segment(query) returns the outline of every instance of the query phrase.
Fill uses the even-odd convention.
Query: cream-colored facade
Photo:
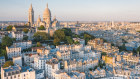
[[[24,64],[28,66],[32,67],[32,63],[34,62],[34,58],[37,58],[38,56],[38,54],[24,54]]]
[[[88,73],[89,75],[88,74],[89,78],[87,79],[95,79],[93,78],[97,79],[95,78],[101,78],[106,77],[106,73],[105,69],[96,69],[95,71],[91,71]]]
[[[35,70],[29,67],[21,67],[18,65],[16,66],[12,66],[4,68],[1,67],[1,79],[35,79]]]
[[[65,72],[57,71],[55,74],[55,79],[86,79],[86,77],[85,73],[76,71],[72,71],[71,74],[69,74]]]
[[[31,5],[28,12],[29,14],[28,13],[28,18],[29,26],[33,26],[34,22],[34,11],[32,5],[31,3]]]
[[[118,53],[119,51],[119,49],[117,47],[113,46],[111,46],[111,43],[109,43],[103,42],[103,39],[97,38],[96,39],[88,41],[88,45],[92,46],[93,49],[97,50],[108,53]]]
[[[50,50],[46,48],[39,48],[41,49],[37,49],[37,53],[40,55],[46,55],[47,56],[50,52]]]
[[[51,12],[49,8],[48,7],[48,3],[47,6],[44,11],[43,14],[43,19],[42,21],[40,16],[38,17],[35,27],[36,25],[36,31],[39,32],[45,32],[50,34],[50,36],[53,36],[54,31],[58,29],[60,25],[58,20],[57,20],[55,16],[53,20],[52,19]],[[45,28],[45,30],[40,30],[37,28],[41,26],[42,24]]]
[[[8,59],[10,59],[14,57],[21,56],[21,47],[13,46],[9,47],[6,47],[6,48]]]
[[[139,57],[133,56],[133,54],[131,53],[125,53],[123,56],[124,63],[130,65],[137,65],[139,62]]]
[[[51,79],[55,79],[56,75],[55,77],[55,72],[59,70],[59,63],[57,59],[52,59],[48,61],[46,61],[45,66],[45,70],[47,78]]]
[[[18,42],[14,42],[13,45],[15,45],[21,47],[21,50],[29,48],[32,46],[32,41],[16,41]]]
[[[69,60],[64,62],[64,68],[67,73],[71,73],[69,72],[74,71],[84,72],[89,70],[89,68],[93,68],[98,65],[98,61],[99,63],[98,58],[95,59],[85,59],[73,60]]]
[[[70,59],[70,56],[71,52],[69,51],[57,51],[57,53],[56,54],[58,59],[66,60]]]

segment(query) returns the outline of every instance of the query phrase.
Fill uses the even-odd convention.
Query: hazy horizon
[[[102,0],[1,0],[0,3],[0,21],[28,21],[28,10],[30,6],[31,2],[35,13],[35,20],[37,19],[40,14],[41,18],[48,2],[49,6],[50,11],[51,9],[52,18],[52,20],[54,16],[56,16],[58,20],[63,21],[134,21],[140,21],[140,8],[139,10],[140,4],[139,6],[140,0]]]

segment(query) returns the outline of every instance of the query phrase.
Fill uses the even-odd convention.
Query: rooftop
[[[3,68],[5,72],[20,71],[23,72],[29,71],[29,72],[34,70],[28,66],[24,67],[21,67],[17,65],[18,66],[11,66],[4,68]]]
[[[3,56],[1,56],[0,59],[5,59],[5,57]]]

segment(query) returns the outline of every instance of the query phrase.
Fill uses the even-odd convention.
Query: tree
[[[92,71],[94,69],[90,68],[89,67],[89,71]]]
[[[82,33],[81,35],[81,37],[82,35],[85,40],[85,43],[86,45],[88,41],[95,38],[95,37],[85,32],[86,33]]]
[[[96,70],[98,67],[99,66],[95,66],[93,70]]]
[[[73,34],[71,30],[72,29],[64,28],[62,29],[56,30],[54,33],[54,42],[53,40],[54,45],[59,45],[61,41],[62,42],[63,42],[67,44],[72,44],[73,43],[73,39],[72,38]]]
[[[111,46],[115,46],[112,42],[111,45]]]
[[[104,63],[99,62],[98,67],[103,68],[103,66],[107,65]]]
[[[23,30],[24,33],[28,33],[29,29],[25,28]]]
[[[37,47],[41,47],[42,46],[40,42],[37,42]]]
[[[49,34],[48,34],[44,32],[36,32],[33,36],[34,39],[32,39],[36,42],[46,42],[44,41],[49,40],[50,37]]]
[[[5,59],[7,59],[6,47],[2,47],[1,42],[0,44],[0,56],[5,56]]]
[[[79,41],[75,41],[74,44],[80,44],[80,42]]]
[[[45,30],[45,28],[42,24],[40,27],[37,28],[40,30]]]
[[[54,33],[54,40],[56,38],[61,40],[62,41],[66,40],[65,39],[65,32],[63,30],[59,29],[60,30],[56,30]]]
[[[14,63],[12,61],[8,61],[4,63],[6,64],[3,65],[3,68],[5,68],[10,66],[14,66]]]
[[[7,58],[7,56],[6,49],[0,49],[0,56],[5,56],[6,60]]]
[[[16,38],[12,38],[12,41],[15,42],[16,40]]]
[[[70,36],[66,36],[66,39],[68,44],[72,44],[73,42],[73,40]]]
[[[59,38],[55,38],[53,42],[54,45],[59,45],[60,43],[60,39]]]
[[[140,45],[137,49],[137,52],[140,52]]]
[[[31,48],[26,48],[28,49],[23,49],[22,52],[27,52],[31,51]],[[36,46],[35,45],[35,47],[36,47]]]
[[[80,38],[80,36],[76,34],[73,34],[72,37],[75,38]]]
[[[6,36],[2,38],[2,47],[10,46],[14,43],[13,42],[12,38],[11,38],[7,36]]]
[[[137,55],[135,54],[137,54],[137,49],[136,51],[134,47],[133,49],[133,54]]]
[[[66,36],[72,36],[72,32],[71,29],[67,28],[63,28],[62,30],[63,30]]]
[[[7,26],[6,30],[8,31],[12,31],[12,27],[14,26],[10,25],[8,26]]]
[[[107,55],[106,52],[102,52],[101,54],[102,56],[106,56]]]
[[[140,54],[140,46],[138,47],[136,52]]]
[[[28,36],[24,36],[23,39],[24,40],[28,41],[26,40],[28,40]]]

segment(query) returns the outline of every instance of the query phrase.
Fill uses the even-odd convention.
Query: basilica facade
[[[43,13],[43,19],[41,19],[40,14],[36,22],[35,24],[34,21],[34,11],[32,5],[31,5],[29,9],[28,22],[29,25],[36,28],[36,32],[44,32],[48,33],[52,36],[55,30],[56,30],[60,28],[60,24],[58,20],[57,20],[55,16],[52,20],[51,13],[51,12],[49,8],[48,7],[48,3]],[[45,30],[40,30],[37,28],[41,26],[42,24],[45,28]]]

